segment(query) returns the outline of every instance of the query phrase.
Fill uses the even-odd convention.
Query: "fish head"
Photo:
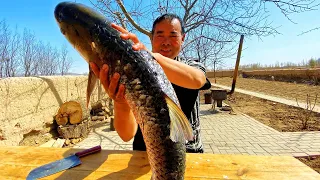
[[[120,39],[120,33],[111,27],[111,23],[101,14],[86,6],[78,3],[66,2],[62,2],[57,5],[54,11],[54,15],[61,32],[79,53],[87,62],[94,62],[100,67],[105,63],[109,63],[106,61],[113,61],[116,57],[109,58],[113,51],[109,47],[115,47],[114,39]]]
[[[135,55],[132,48],[132,40],[123,40],[120,36],[120,32],[119,32],[111,26],[111,22],[103,15],[97,12],[93,9],[80,3],[68,2],[61,2],[54,8],[54,15],[61,32],[69,42],[87,62],[94,62],[100,69],[104,63],[109,65],[109,77],[115,72],[121,73],[124,70],[123,61],[126,61],[128,55]],[[89,66],[89,70],[87,92],[87,108],[89,103],[91,94],[95,87],[97,79]]]

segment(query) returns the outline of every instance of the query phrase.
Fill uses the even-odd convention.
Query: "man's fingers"
[[[121,85],[120,83],[118,91],[116,94],[116,88],[117,88],[120,77],[120,74],[118,73],[113,74],[113,75],[109,80],[108,70],[109,72],[109,66],[106,64],[103,65],[101,69],[95,64],[96,63],[91,62],[89,64],[92,70],[96,77],[98,77],[105,90],[109,96],[111,98],[115,100],[115,99],[122,100],[124,99],[125,87],[122,83]]]
[[[134,43],[135,44],[141,43],[140,42],[137,36],[133,33],[130,33],[129,31],[128,35],[130,38]]]
[[[121,38],[126,40],[131,39],[134,43],[135,44],[140,43],[140,42],[137,36],[136,35],[136,34],[128,32],[127,30],[122,27],[117,25],[113,23],[112,22],[111,26],[120,32],[121,32],[120,38],[121,36]]]
[[[124,33],[120,34],[120,37],[125,40],[131,39],[130,38],[130,37],[128,33]]]
[[[115,29],[121,32],[122,33],[128,33],[128,31],[122,27],[117,25],[113,23],[111,23],[111,26]]]
[[[122,84],[120,84],[119,87],[118,94],[117,92],[116,99],[120,100],[124,98],[125,88],[126,87]]]
[[[108,94],[109,90],[108,88],[109,86],[109,79],[108,72],[109,68],[108,65],[104,64],[102,67],[102,68],[100,72],[100,81],[102,84],[104,88],[107,92]]]
[[[114,73],[110,80],[109,89],[108,87],[109,91],[109,96],[114,99],[115,93],[116,93],[116,89],[118,85],[118,80],[119,82],[120,77],[119,73]]]
[[[138,51],[139,50],[143,49],[146,50],[145,46],[143,45],[145,44],[140,43],[136,43],[138,44],[135,44],[132,46],[134,50]]]
[[[89,64],[91,68],[91,69],[97,78],[99,78],[100,73],[100,69],[99,68],[95,63],[91,62]]]
[[[120,37],[125,40],[131,39],[134,43],[135,44],[140,43],[139,39],[138,38],[134,33],[126,32],[121,34],[120,33]]]

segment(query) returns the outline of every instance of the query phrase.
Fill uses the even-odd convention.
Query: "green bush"
[[[309,67],[313,68],[316,67],[317,63],[317,61],[316,60],[312,58],[313,59],[310,59],[308,63]]]

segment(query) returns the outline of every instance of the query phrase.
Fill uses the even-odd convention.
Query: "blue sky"
[[[279,11],[276,7],[269,10],[273,13],[269,18],[275,27],[281,26],[277,30],[283,34],[263,38],[262,41],[257,39],[256,37],[246,38],[243,47],[242,58],[240,64],[250,64],[254,63],[267,64],[283,63],[287,62],[298,63],[311,58],[320,58],[320,30],[316,30],[306,34],[298,36],[301,32],[320,26],[320,20],[319,18],[320,10],[295,15],[290,17],[298,24],[294,24],[286,19]],[[53,15],[54,8],[61,0],[32,0],[28,1],[14,0],[9,1],[1,1],[0,12],[0,20],[6,19],[7,24],[13,29],[16,25],[21,32],[24,27],[34,32],[37,39],[46,43],[48,42],[53,46],[59,48],[64,44],[66,44],[70,54],[74,61],[73,67],[70,71],[77,73],[83,73],[88,72],[88,65],[66,40],[60,32]],[[225,61],[225,67],[234,67],[235,57]],[[90,0],[77,0],[77,1],[91,6]],[[138,37],[141,39],[145,39],[145,37]]]

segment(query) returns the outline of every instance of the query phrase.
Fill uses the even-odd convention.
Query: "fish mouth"
[[[96,49],[96,45],[91,33],[91,29],[93,29],[95,22],[90,21],[87,17],[89,16],[90,11],[85,8],[80,4],[66,2],[62,2],[57,5],[54,11],[54,15],[61,32],[71,44],[80,54],[88,63],[94,59],[97,59],[98,54]]]
[[[65,23],[72,24],[81,23],[79,24],[84,25],[89,29],[94,27],[96,24],[101,22],[101,19],[105,19],[103,15],[95,12],[92,8],[79,3],[64,2],[60,2],[55,8],[54,13],[55,18],[58,23]]]
[[[61,2],[55,7],[54,14],[57,23],[59,27],[61,32],[72,45],[80,54],[87,62],[95,61],[99,66],[103,63],[98,59],[104,58],[113,53],[109,53],[109,48],[113,48],[112,44],[116,43],[115,38],[120,38],[118,31],[112,28],[108,19],[101,14],[94,11],[94,9],[79,3]],[[113,34],[117,34],[116,36]]]
[[[74,19],[74,15],[69,11],[73,8],[70,8],[74,5],[67,2],[60,2],[55,8],[54,13],[55,19],[59,26],[60,30],[63,35],[66,35],[66,32],[71,30],[70,29],[72,28],[75,33],[75,34],[79,36],[79,33],[76,29],[71,27],[72,25],[72,23],[70,23],[71,19]]]
[[[62,23],[63,22],[65,18],[64,13],[65,15],[64,11],[67,6],[70,6],[70,3],[66,2],[61,2],[63,3],[59,3],[55,8],[54,13],[55,18],[58,23]]]

